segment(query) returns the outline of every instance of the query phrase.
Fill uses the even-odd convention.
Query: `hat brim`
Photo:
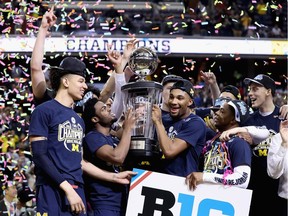
[[[214,112],[219,110],[220,109],[220,105],[218,108],[218,106],[214,107],[216,106],[213,106],[209,108],[213,111],[214,111]]]
[[[59,71],[60,73],[60,75],[61,77],[68,74],[72,74],[81,76],[85,78],[86,78],[86,74],[78,71],[74,71],[64,70],[65,69],[57,66],[50,66],[50,71]]]
[[[64,71],[63,68],[61,68],[57,66],[50,66],[49,68],[51,72],[51,70],[56,71]]]
[[[49,67],[51,71],[51,69],[54,70],[59,70],[64,71],[64,69],[60,67],[56,66],[51,66]]]
[[[244,81],[244,82],[246,85],[250,85],[251,82],[258,84],[262,86],[265,86],[263,84],[253,79],[249,78],[245,78]]]
[[[173,77],[171,78],[167,78],[167,80],[162,81],[161,85],[162,84],[164,86],[168,83],[177,83],[175,82],[183,80],[183,78],[179,78]]]

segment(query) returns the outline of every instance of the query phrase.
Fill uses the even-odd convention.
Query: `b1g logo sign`
[[[238,188],[208,184],[199,185],[195,191],[190,191],[185,183],[185,179],[181,177],[173,176],[147,171],[137,169],[133,169],[139,174],[133,178],[131,183],[126,216],[223,216],[245,216],[249,214],[249,210],[252,193],[252,191]]]
[[[143,209],[142,213],[139,213],[138,216],[150,216],[154,215],[154,212],[160,212],[164,216],[175,216],[171,210],[175,204],[176,198],[173,193],[169,191],[156,189],[143,186],[141,195],[145,196],[144,202]],[[218,216],[223,215],[227,216],[231,216],[235,215],[235,211],[233,205],[230,203],[212,199],[204,199],[199,203],[199,207],[195,206],[195,208],[198,208],[197,215],[200,216],[206,216],[210,214],[210,210],[215,210],[219,212]],[[177,202],[181,205],[179,216],[185,216],[192,215],[193,208],[194,208],[194,204],[195,196],[186,194],[179,193]],[[157,200],[162,200],[162,203],[157,203]]]

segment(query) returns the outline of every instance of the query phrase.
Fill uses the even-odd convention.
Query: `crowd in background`
[[[154,1],[148,3],[143,1],[134,8],[133,1],[125,2],[130,4],[126,10],[121,9],[121,1],[101,1],[99,5],[104,5],[99,8],[92,2],[79,2],[75,3],[63,2],[63,4],[58,4],[56,12],[60,24],[54,29],[55,33],[60,35],[64,34],[101,35],[132,34],[139,35],[175,35],[198,36],[227,36],[261,38],[287,38],[287,1],[273,1],[261,0],[257,1],[201,0],[196,10],[189,8],[189,1]],[[0,18],[0,31],[4,34],[11,34],[34,35],[39,25],[39,20],[49,5],[49,2],[41,1],[14,1],[1,1]]]

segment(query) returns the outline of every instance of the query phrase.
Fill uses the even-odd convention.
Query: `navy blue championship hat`
[[[231,100],[230,98],[222,97],[221,98],[217,98],[215,101],[213,106],[209,108],[214,111],[215,111],[219,110],[222,105],[227,102],[231,101]]]
[[[67,57],[63,59],[60,64],[59,67],[55,66],[51,66],[50,69],[53,70],[57,70],[60,76],[61,77],[67,74],[73,74],[81,76],[85,78],[86,76],[86,65],[80,60],[74,57]]]
[[[170,74],[172,75],[167,75],[163,78],[161,83],[163,86],[167,84],[168,83],[172,82],[176,82],[180,80],[182,80],[184,79],[180,76],[174,75]]]
[[[244,81],[244,82],[246,85],[250,85],[251,83],[252,82],[262,86],[266,88],[267,89],[271,89],[272,95],[276,94],[275,93],[276,87],[275,81],[272,78],[268,76],[263,74],[261,74],[257,75],[254,79],[249,78],[245,78]]]
[[[249,115],[249,108],[247,104],[244,101],[240,100],[232,100],[228,102],[228,105],[232,106],[234,108],[235,114],[235,119],[238,123],[242,123],[246,121],[248,119]]]
[[[235,86],[231,85],[227,85],[226,87],[225,85],[221,91],[221,93],[224,92],[228,92],[232,94],[235,98],[241,100],[241,95],[239,89]]]
[[[180,90],[185,91],[193,100],[194,94],[194,90],[193,85],[190,81],[183,79],[180,80],[174,83],[174,85],[172,86],[170,91],[174,89],[182,89]]]

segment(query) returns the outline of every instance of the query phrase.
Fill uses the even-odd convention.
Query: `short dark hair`
[[[17,188],[17,196],[18,200],[22,203],[25,203],[29,201],[35,197],[35,194],[29,186],[27,182],[24,182],[20,184],[19,185]]]
[[[55,91],[57,91],[59,89],[61,81],[61,76],[58,72],[57,70],[52,69],[50,70],[49,79],[51,84],[51,88]]]
[[[96,98],[90,98],[84,105],[84,110],[82,116],[83,121],[84,119],[85,127],[85,132],[86,134],[92,130],[93,130],[94,126],[93,122],[91,120],[95,115],[96,114],[95,105],[99,100]]]

